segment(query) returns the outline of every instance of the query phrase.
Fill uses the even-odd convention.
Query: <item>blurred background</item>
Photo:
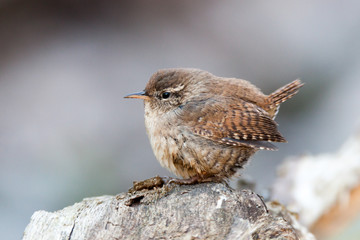
[[[270,186],[276,173],[276,168],[286,156],[336,151],[344,141],[358,129],[360,116],[360,1],[309,0],[297,1],[276,0],[272,1],[208,1],[178,1],[154,0],[150,1],[52,0],[1,0],[0,6],[0,230],[3,239],[19,239],[35,210],[56,211],[90,196],[113,195],[128,189],[134,180],[141,180],[158,175],[173,176],[159,165],[153,154],[145,132],[142,101],[123,99],[126,94],[142,90],[152,73],[161,68],[174,67],[190,67],[203,69],[220,76],[248,79],[267,94],[297,78],[301,78],[306,84],[294,98],[283,104],[277,117],[280,131],[288,140],[288,144],[278,144],[279,152],[259,152],[242,173],[258,182],[259,193]]]

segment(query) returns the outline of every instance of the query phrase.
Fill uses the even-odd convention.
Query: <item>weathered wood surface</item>
[[[85,199],[81,202],[52,213],[43,211],[39,211],[34,213],[24,233],[23,240],[60,239],[189,239],[316,239],[299,225],[293,216],[283,207],[276,203],[269,203],[265,205],[261,198],[250,190],[234,190],[221,183],[206,183],[188,186],[177,186],[166,192],[164,188],[152,190],[145,190],[134,193],[123,193],[116,196],[104,196]]]

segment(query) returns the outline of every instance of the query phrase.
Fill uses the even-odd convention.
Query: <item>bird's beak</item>
[[[124,96],[124,98],[136,98],[146,100],[150,100],[150,97],[146,95],[145,91],[141,91],[143,92],[134,93]]]

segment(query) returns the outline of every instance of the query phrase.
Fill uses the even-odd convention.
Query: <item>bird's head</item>
[[[158,71],[152,75],[146,86],[144,91],[127,95],[125,98],[136,98],[145,100],[145,104],[149,106],[152,110],[157,111],[164,113],[170,111],[179,107],[188,101],[192,96],[194,86],[195,88],[198,84],[199,80],[198,76],[204,75],[204,71],[196,69],[180,68],[174,68],[170,69],[163,69]]]

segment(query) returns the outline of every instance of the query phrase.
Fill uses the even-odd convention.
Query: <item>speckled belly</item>
[[[226,178],[230,177],[236,173],[236,171],[244,165],[248,159],[255,151],[247,147],[237,147],[222,145],[195,135],[183,128],[179,127],[173,127],[169,128],[161,127],[153,127],[147,125],[147,130],[149,138],[154,154],[162,166],[168,169],[176,175],[185,178],[189,178],[195,176],[199,176],[203,178],[211,177],[215,176],[221,178]]]

